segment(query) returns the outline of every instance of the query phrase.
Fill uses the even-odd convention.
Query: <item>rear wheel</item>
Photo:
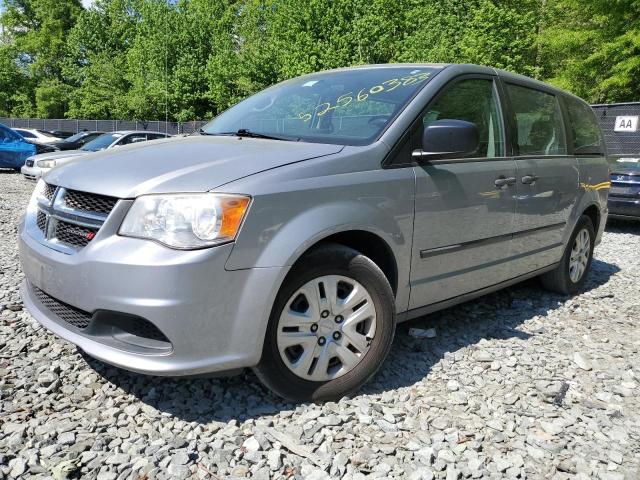
[[[570,238],[561,261],[556,269],[541,276],[544,287],[552,291],[563,294],[573,295],[579,292],[584,284],[592,262],[595,234],[594,226],[590,218],[584,215],[580,218]]]
[[[296,401],[337,399],[357,389],[375,374],[389,352],[395,329],[395,310],[392,290],[385,276],[375,263],[355,250],[337,244],[327,244],[308,253],[292,268],[278,295],[272,311],[265,340],[261,362],[255,370],[260,379],[272,390],[285,398]]]

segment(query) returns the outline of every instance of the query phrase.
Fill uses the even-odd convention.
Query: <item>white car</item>
[[[25,165],[21,168],[21,172],[27,179],[36,180],[51,169],[86,154],[120,146],[170,137],[171,135],[158,132],[136,131],[119,131],[104,134],[87,143],[78,150],[59,151],[37,155],[27,158]]]
[[[51,144],[63,140],[60,138],[55,136],[48,132],[42,130],[34,129],[13,128],[13,130],[19,134],[26,139],[40,143]]]

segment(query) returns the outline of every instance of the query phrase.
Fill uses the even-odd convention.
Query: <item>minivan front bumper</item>
[[[36,320],[50,331],[75,344],[91,356],[110,364],[140,373],[171,376],[204,374],[254,366],[259,362],[271,305],[288,268],[265,268],[228,271],[224,267],[233,245],[193,251],[176,251],[148,241],[122,237],[114,234],[98,239],[73,255],[56,251],[40,243],[30,235],[23,221],[19,233],[20,257],[26,279],[20,289],[26,307]],[[128,322],[137,322],[162,333],[163,341],[136,334],[149,330],[129,329]],[[88,319],[89,324],[85,329],[74,326],[74,312]]]

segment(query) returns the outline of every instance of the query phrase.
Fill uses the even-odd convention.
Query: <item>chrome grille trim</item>
[[[72,190],[45,184],[42,196],[37,203],[37,210],[34,221],[38,231],[43,236],[37,240],[51,248],[68,254],[72,254],[85,247],[96,235],[119,200],[111,197]],[[80,210],[76,208],[71,208],[69,204],[81,207],[90,208],[95,204],[97,211]],[[67,202],[67,196],[72,197],[73,201]]]

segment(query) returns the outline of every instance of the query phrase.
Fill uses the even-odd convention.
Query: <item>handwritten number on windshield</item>
[[[423,82],[430,77],[430,73],[426,72],[424,73],[416,74],[399,78],[395,78],[384,81],[367,89],[366,87],[360,90],[355,97],[355,101],[360,102],[366,101],[370,96],[385,92],[390,92],[402,86],[408,86]],[[334,105],[329,102],[324,102],[316,106],[314,110],[319,118],[331,111],[340,108],[345,108],[354,101],[353,92],[347,92],[337,98]],[[314,116],[310,113],[300,112],[297,117],[304,122],[310,121]]]

